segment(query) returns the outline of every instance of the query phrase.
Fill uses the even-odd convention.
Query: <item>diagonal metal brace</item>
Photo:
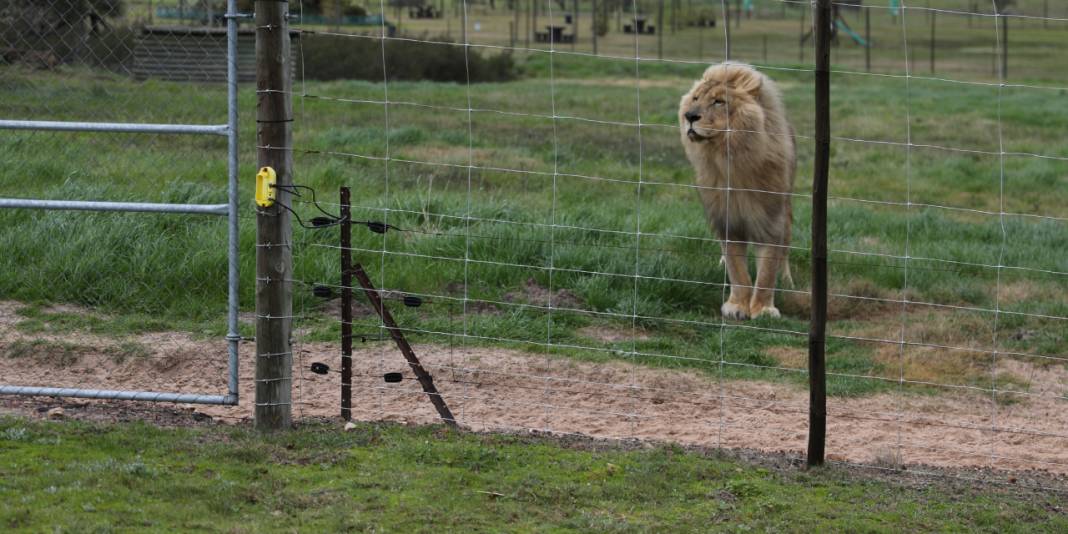
[[[361,265],[357,263],[352,266],[351,274],[356,278],[373,307],[379,315],[394,341],[411,367],[417,379],[444,422],[452,426],[457,426],[457,421],[447,406],[443,398],[434,385],[432,377],[421,364],[413,350],[391,314],[385,307],[378,291],[374,288],[370,279]]]

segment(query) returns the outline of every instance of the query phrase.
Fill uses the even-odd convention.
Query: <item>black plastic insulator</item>
[[[326,227],[334,225],[337,223],[337,220],[329,217],[315,217],[310,220],[313,227]]]
[[[314,296],[321,298],[331,298],[334,296],[334,292],[332,288],[328,286],[320,285],[315,285],[312,291]]]
[[[327,364],[319,362],[313,362],[310,368],[313,373],[323,375],[327,374],[330,370],[330,368]]]
[[[370,221],[366,223],[367,228],[375,233],[382,234],[387,233],[388,225],[382,222],[374,221]]]
[[[419,297],[411,295],[406,295],[408,296],[404,296],[403,301],[404,305],[408,307],[420,307],[423,303],[422,299]]]
[[[398,383],[402,381],[403,377],[402,373],[398,372],[392,372],[386,373],[383,376],[384,381],[388,383]]]

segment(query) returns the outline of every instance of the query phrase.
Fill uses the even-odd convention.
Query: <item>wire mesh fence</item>
[[[336,227],[295,231],[295,283],[301,296],[295,410],[300,417],[333,416],[340,412],[340,293],[352,288],[351,414],[354,418],[426,423],[441,420],[389,335],[403,332],[459,424],[481,430],[532,431],[771,450],[802,450],[806,436],[811,172],[814,145],[811,13],[806,2],[713,2],[668,4],[664,15],[656,2],[449,4],[435,16],[389,4],[363,6],[380,26],[353,28],[319,19],[312,3],[293,4],[301,33],[295,103],[294,182],[316,187],[318,198],[295,197],[292,208],[299,214],[341,211],[332,197],[338,185],[351,188],[352,246],[339,244]],[[1064,288],[1062,191],[1054,185],[1065,170],[1066,157],[1052,140],[1068,121],[1056,59],[1041,52],[1068,29],[1056,9],[1040,2],[835,2],[832,59],[832,144],[829,217],[828,459],[889,470],[930,466],[1064,471],[1064,312],[1059,296]],[[679,99],[710,64],[728,59],[750,63],[781,86],[798,156],[792,239],[786,248],[795,284],[772,287],[781,316],[738,322],[719,313],[731,290],[719,238],[707,225],[698,197],[708,187],[695,183],[680,140]],[[337,259],[346,251],[363,267],[399,325],[390,329],[372,306],[359,304],[363,286],[342,284]],[[350,81],[339,79],[321,58],[322,43],[379,71],[353,69]],[[418,57],[455,58],[445,84],[420,82]],[[491,61],[518,66],[513,82],[479,69]],[[753,195],[769,191],[727,184],[724,194]],[[976,470],[979,478],[1008,481],[1009,475]],[[639,20],[655,29],[636,33]]]
[[[393,336],[402,333],[458,425],[478,430],[529,431],[768,450],[802,451],[807,433],[811,188],[815,141],[811,4],[793,1],[545,2],[516,0],[496,3],[292,2],[294,134],[293,152],[294,272],[293,403],[296,418],[337,417],[343,408],[341,371],[348,362],[350,413],[356,419],[433,423],[442,419]],[[828,459],[882,469],[984,468],[1065,472],[1065,310],[1064,207],[1068,156],[1057,143],[1068,121],[1063,59],[1052,52],[1068,30],[1068,12],[1038,0],[834,2],[832,61],[832,145],[828,221],[830,299],[827,325]],[[74,302],[99,311],[8,302],[3,306],[8,370],[25,354],[47,354],[47,361],[26,367],[38,383],[139,380],[130,363],[144,357],[153,383],[194,389],[226,359],[201,336],[222,335],[206,318],[225,307],[221,227],[210,221],[54,214],[28,217],[2,210],[7,251],[3,295],[17,301]],[[219,8],[204,2],[55,3],[77,19],[3,2],[4,84],[20,95],[0,103],[4,118],[208,123],[223,116],[224,88],[211,82]],[[223,144],[209,138],[5,132],[5,196],[222,202]],[[793,188],[780,192],[730,181],[718,185],[698,184],[686,155],[678,101],[711,64],[728,60],[748,62],[781,89],[798,162]],[[729,263],[746,259],[726,249],[751,242],[785,251],[794,283],[769,286],[780,315],[738,321],[721,313],[732,292]],[[727,238],[710,229],[699,196],[783,195],[793,206],[793,228],[788,243]],[[367,284],[343,281],[341,257],[345,253],[368,274]],[[249,417],[245,406],[203,410],[214,417]],[[1019,475],[980,470],[953,474],[1006,481]],[[712,132],[744,137],[758,132],[729,124]],[[73,331],[88,331],[91,342],[59,345]],[[368,296],[377,296],[396,322],[392,328]],[[342,186],[350,188],[349,219],[342,218]],[[344,338],[353,343],[351,359],[341,355]],[[172,180],[144,180],[160,170]]]

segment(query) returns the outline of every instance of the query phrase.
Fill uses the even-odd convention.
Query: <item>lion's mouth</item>
[[[699,142],[707,140],[707,137],[703,136],[696,132],[692,127],[688,129],[687,134],[688,139],[693,142]]]

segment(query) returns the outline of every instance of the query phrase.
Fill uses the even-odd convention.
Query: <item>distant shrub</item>
[[[386,40],[385,45],[386,74],[389,81],[409,80],[444,81],[463,83],[468,81],[468,73],[472,82],[490,82],[511,80],[517,77],[516,66],[510,54],[484,55],[476,49],[468,49],[466,61],[464,47],[445,42],[442,37],[427,38],[423,35],[422,40],[436,41],[432,43],[400,40]],[[308,78],[325,81],[329,80],[350,79],[383,81],[382,46],[380,39],[358,36],[348,36],[308,34],[301,37],[303,70]]]

